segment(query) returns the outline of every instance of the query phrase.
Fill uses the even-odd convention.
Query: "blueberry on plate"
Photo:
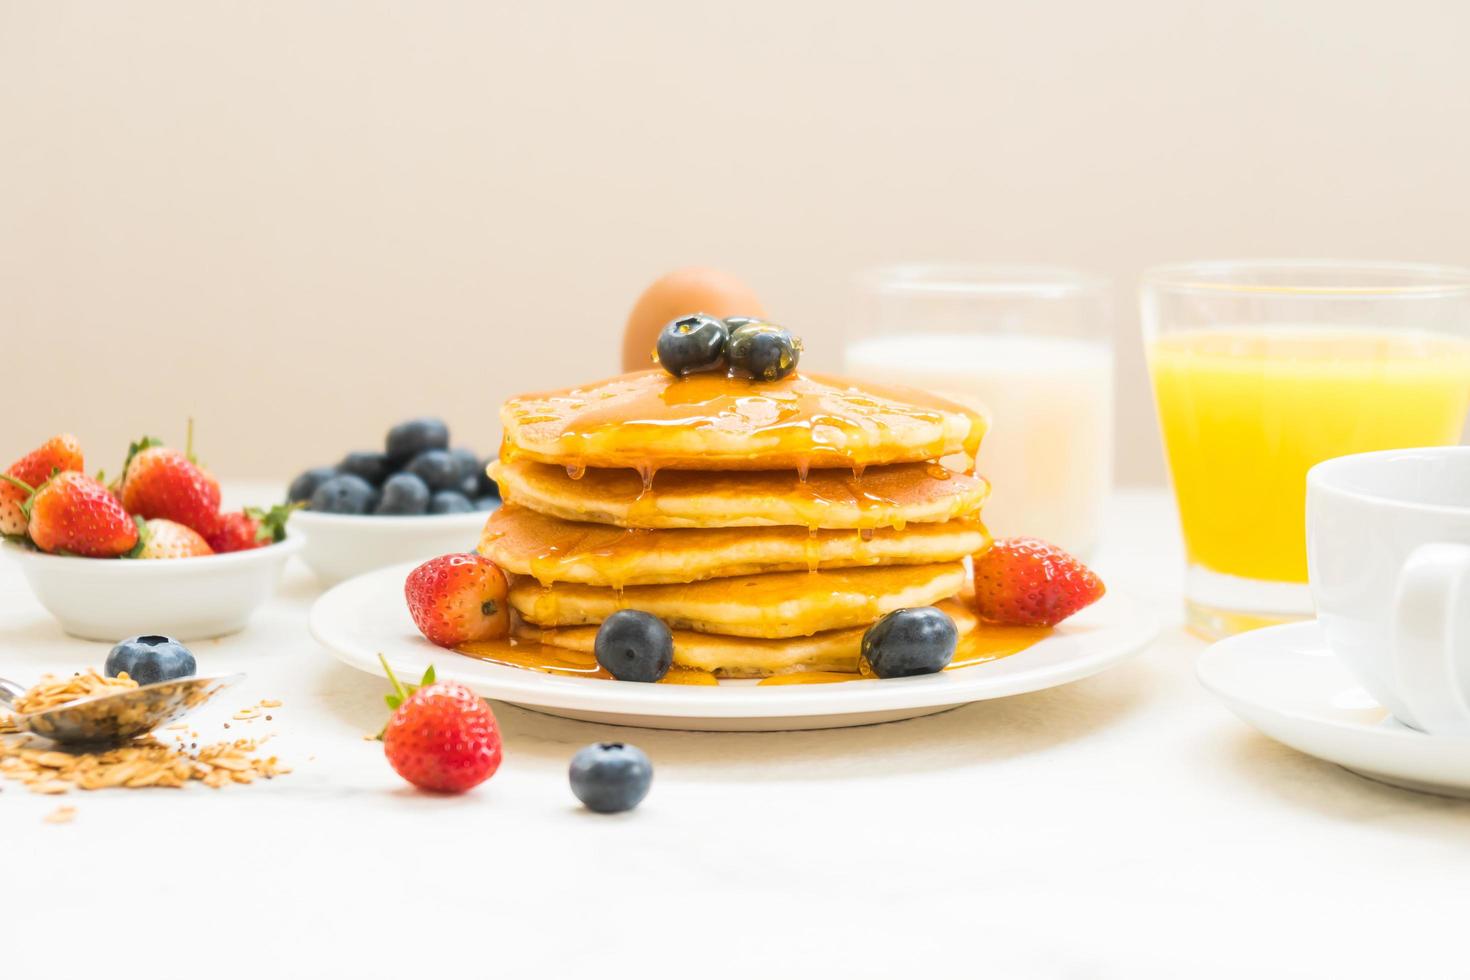
[[[800,347],[786,328],[757,320],[750,320],[731,330],[728,345],[728,358],[732,374],[769,382],[781,379],[795,371],[799,358]]]
[[[729,332],[723,321],[702,313],[696,313],[673,320],[664,326],[658,337],[656,347],[659,363],[666,371],[678,377],[693,373],[718,369],[724,362]]]
[[[124,672],[141,685],[193,676],[197,669],[195,657],[185,646],[170,637],[159,635],[140,635],[122,641],[112,648],[105,661],[104,672],[108,677],[115,677]]]
[[[405,467],[405,471],[414,474],[424,481],[431,490],[453,490],[459,487],[461,478],[458,464],[448,451],[439,449],[431,449],[419,454]]]
[[[374,509],[375,514],[387,516],[415,516],[425,514],[429,505],[431,492],[426,484],[418,477],[410,473],[400,472],[388,477],[381,488],[381,497]]]
[[[400,423],[389,430],[386,441],[386,453],[393,465],[400,466],[421,453],[433,449],[447,449],[449,444],[449,430],[444,422],[436,418],[420,418]]]
[[[600,742],[587,746],[576,753],[569,766],[569,781],[574,795],[590,810],[600,813],[615,813],[634,809],[646,796],[651,786],[653,768],[646,754],[635,746],[617,742]]]
[[[376,486],[381,485],[391,471],[387,456],[383,453],[359,451],[348,453],[336,467],[339,472],[357,476]]]
[[[470,499],[458,491],[450,490],[441,490],[434,493],[430,499],[427,512],[432,515],[463,513],[473,512],[475,508]]]
[[[367,514],[375,504],[376,488],[360,477],[349,474],[338,474],[317,487],[310,500],[310,509],[316,512],[353,515]]]
[[[287,497],[289,503],[299,503],[309,501],[316,490],[320,485],[338,474],[336,467],[322,466],[305,471],[296,477],[289,486]]]
[[[673,639],[668,627],[656,616],[639,610],[620,610],[603,620],[594,640],[594,651],[597,662],[618,680],[651,683],[664,677],[672,665]]]
[[[958,634],[954,621],[945,613],[934,606],[897,609],[883,617],[865,632],[861,646],[862,656],[880,679],[937,673],[950,663],[956,650]]]

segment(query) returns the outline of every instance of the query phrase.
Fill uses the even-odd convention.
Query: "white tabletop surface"
[[[365,734],[382,725],[384,682],[335,663],[307,635],[306,613],[320,590],[306,569],[293,565],[280,595],[242,635],[196,645],[202,669],[250,674],[194,725],[206,738],[273,733],[270,749],[296,770],[271,782],[225,788],[32,795],[14,782],[0,783],[1,877],[9,893],[0,922],[6,975],[95,976],[431,977],[443,969],[471,976],[914,977],[1464,976],[1470,804],[1383,787],[1280,746],[1246,728],[1196,684],[1191,666],[1202,645],[1178,628],[1181,556],[1171,503],[1161,490],[1118,494],[1097,566],[1111,586],[1153,603],[1167,624],[1163,637],[1135,661],[1070,686],[894,724],[813,733],[715,734],[646,731],[568,722],[495,702],[505,739],[505,763],[492,781],[458,799],[421,795],[400,781]],[[108,647],[63,636],[7,561],[0,565],[0,664],[5,675],[28,683],[41,672],[100,665]],[[657,767],[653,792],[637,812],[604,818],[581,811],[567,789],[566,765],[577,747],[608,736],[640,744]],[[230,713],[266,697],[284,701],[272,718],[221,729]],[[78,807],[72,823],[45,823],[60,800]]]

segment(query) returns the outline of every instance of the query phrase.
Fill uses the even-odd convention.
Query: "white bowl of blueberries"
[[[306,539],[300,556],[324,583],[333,584],[379,567],[475,549],[488,512],[500,504],[498,488],[485,471],[488,462],[464,447],[451,448],[448,426],[437,418],[421,418],[399,423],[388,432],[384,452],[350,452],[337,465],[313,468],[297,476],[288,489],[288,499],[305,507],[291,518],[291,529]]]

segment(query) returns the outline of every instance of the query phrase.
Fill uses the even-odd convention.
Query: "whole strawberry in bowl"
[[[68,634],[110,642],[133,634],[164,633],[188,640],[217,636],[241,630],[255,610],[274,592],[288,557],[302,544],[284,532],[289,510],[221,512],[218,483],[191,458],[147,439],[133,445],[121,476],[110,486],[84,473],[81,449],[74,437],[61,435],[22,457],[0,474],[0,527],[34,594]]]

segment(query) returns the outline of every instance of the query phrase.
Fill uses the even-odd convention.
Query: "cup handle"
[[[1414,549],[1398,575],[1394,603],[1394,667],[1401,700],[1413,714],[1412,722],[1426,732],[1464,731],[1470,724],[1470,706],[1465,697],[1465,680],[1470,677],[1470,546],[1451,543],[1428,543]]]

